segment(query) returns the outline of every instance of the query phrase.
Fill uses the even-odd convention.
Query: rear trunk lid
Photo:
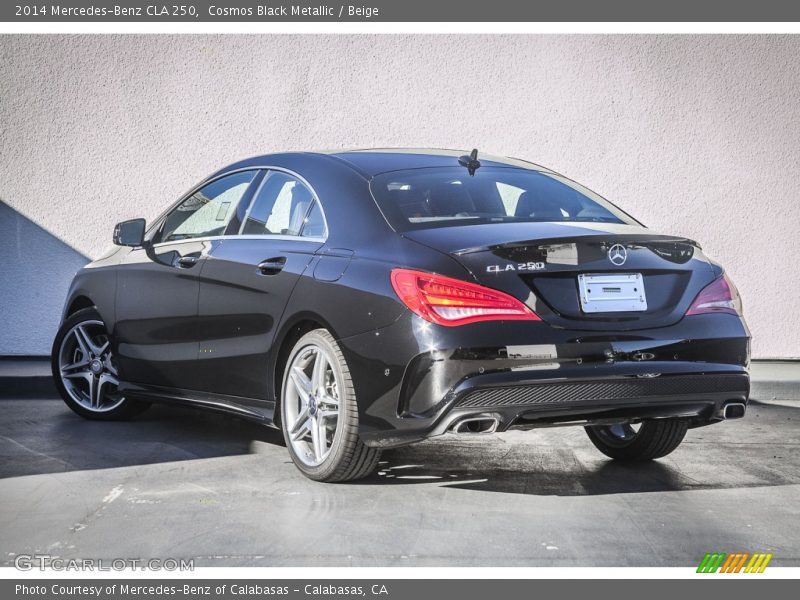
[[[463,265],[480,284],[506,292],[525,302],[546,322],[558,328],[598,331],[622,331],[668,326],[680,320],[698,293],[715,278],[714,270],[696,242],[685,238],[658,234],[640,226],[602,223],[498,223],[436,228],[404,232],[405,237],[450,255]],[[627,303],[615,300],[632,293],[636,298]]]

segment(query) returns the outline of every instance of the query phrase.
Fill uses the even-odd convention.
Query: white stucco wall
[[[655,229],[698,239],[709,254],[724,263],[743,294],[756,357],[800,357],[800,270],[796,237],[800,219],[800,36],[273,36],[8,36],[0,38],[0,199],[85,255],[96,256],[109,241],[114,222],[137,216],[152,217],[200,178],[237,158],[280,150],[365,146],[424,146],[465,148],[528,158],[570,176],[614,201]],[[53,324],[30,320],[47,337]],[[24,307],[3,305],[0,309],[23,315]],[[35,276],[28,285],[47,286],[47,280]]]

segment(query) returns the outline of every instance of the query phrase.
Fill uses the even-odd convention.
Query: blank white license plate
[[[578,279],[581,307],[584,313],[628,312],[648,310],[642,274],[638,273],[628,273],[626,274],[599,275],[585,274],[578,275]]]

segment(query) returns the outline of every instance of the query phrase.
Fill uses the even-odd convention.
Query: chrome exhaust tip
[[[742,418],[745,414],[746,409],[746,405],[744,403],[736,402],[726,404],[724,407],[723,406],[721,417],[726,420]]]
[[[497,430],[499,423],[499,419],[492,417],[469,417],[459,421],[450,427],[449,431],[453,433],[468,434],[486,434],[493,433]]]

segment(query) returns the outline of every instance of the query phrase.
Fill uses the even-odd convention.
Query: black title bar
[[[517,580],[511,579],[489,580],[457,579],[404,580],[390,579],[385,580],[341,579],[315,580],[188,579],[184,580],[165,579],[149,580],[143,578],[85,579],[50,579],[0,580],[1,598],[19,600],[268,600],[272,599],[293,600],[418,600],[422,598],[456,598],[460,600],[484,600],[488,598],[519,599],[551,596],[573,598],[617,596],[621,583],[612,579],[598,580]],[[626,595],[633,597],[646,597],[650,600],[672,600],[677,597],[705,597],[711,595],[724,597],[728,600],[748,600],[756,596],[791,597],[796,581],[775,579],[722,578],[718,575],[707,575],[691,579],[653,580],[629,580],[625,582]]]
[[[336,22],[752,22],[773,22],[800,21],[800,2],[789,0],[761,0],[757,2],[740,0],[608,0],[473,0],[358,0],[351,3],[301,0],[285,2],[272,2],[260,0],[175,0],[161,3],[150,0],[97,0],[31,1],[3,0],[0,4],[0,22]]]

